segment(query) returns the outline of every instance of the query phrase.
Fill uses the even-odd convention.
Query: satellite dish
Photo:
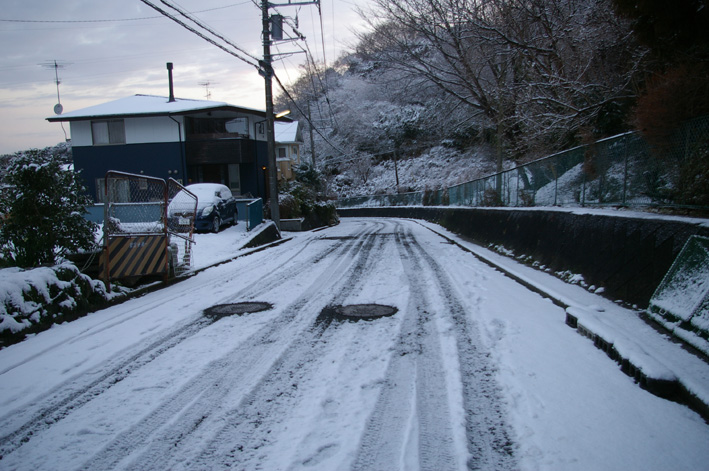
[[[63,106],[59,103],[54,106],[54,111],[56,115],[60,115],[63,111]]]

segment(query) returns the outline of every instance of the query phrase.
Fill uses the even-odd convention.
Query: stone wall
[[[468,238],[483,246],[500,245],[514,252],[515,256],[527,256],[555,272],[566,271],[583,275],[585,282],[605,289],[604,295],[615,300],[620,300],[646,308],[654,291],[689,237],[695,234],[709,236],[709,221],[700,218],[694,222],[688,218],[628,217],[621,212],[617,215],[584,214],[580,211],[576,212],[535,209],[528,210],[472,208],[410,207],[338,209],[340,217],[390,217],[422,219],[437,223],[449,230]]]

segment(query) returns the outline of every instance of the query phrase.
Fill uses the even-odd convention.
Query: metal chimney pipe
[[[175,100],[173,88],[173,77],[172,75],[173,63],[169,62],[168,61],[167,66],[169,82],[169,98],[168,102],[175,102]]]

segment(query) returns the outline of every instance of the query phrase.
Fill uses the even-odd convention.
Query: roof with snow
[[[127,97],[47,118],[51,122],[86,120],[96,118],[157,116],[186,114],[204,111],[214,111],[219,110],[223,111],[249,113],[264,116],[266,111],[235,106],[224,102],[220,102],[177,98],[171,103],[167,97],[140,94]]]
[[[298,121],[291,122],[274,122],[275,141],[279,143],[293,143],[300,142],[300,138],[298,134]]]

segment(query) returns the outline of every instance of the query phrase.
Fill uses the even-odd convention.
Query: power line
[[[318,67],[315,61],[315,59],[306,40],[306,58],[308,62],[308,70],[312,78],[313,76],[313,72],[311,72],[311,65],[315,77],[318,81],[321,89],[325,98],[329,113],[331,122],[335,128],[340,128],[332,108],[329,96],[329,85],[327,82],[327,73],[326,64],[323,62],[324,80]],[[321,115],[323,114],[318,103],[318,109]],[[313,90],[315,93],[315,85],[313,82]]]
[[[251,58],[256,60],[256,64],[228,49],[221,44],[180,20],[161,8],[147,0],[140,0],[145,4],[159,12],[162,15],[171,19],[193,33],[226,52],[255,67],[260,71],[259,60],[250,54],[246,53],[230,41],[212,30],[201,22],[193,18],[186,12],[170,4],[164,0],[161,0],[162,3],[178,12],[186,18],[190,20],[236,49],[244,53]],[[271,74],[281,89],[302,115],[323,139],[334,149],[341,154],[346,154],[334,144],[317,128],[313,124],[309,117],[299,107],[293,98],[277,76],[271,69]],[[296,34],[300,35],[296,29]],[[259,5],[254,1],[255,4]]]
[[[19,23],[98,23],[121,22],[137,21],[162,18],[163,16],[159,15],[157,16],[111,19],[100,19],[78,20],[37,20],[15,19],[0,19],[0,22]],[[191,13],[202,13],[239,6],[251,2],[245,1],[240,3],[236,3],[224,6],[190,12]]]
[[[327,66],[327,63],[325,43],[325,36],[323,22],[322,12],[320,3],[318,3],[317,6],[318,7],[319,21],[321,33],[321,38],[323,57],[323,62],[326,70]],[[327,77],[326,80],[327,82]]]
[[[207,31],[211,34],[215,36],[234,48],[254,60],[258,63],[260,59],[252,55],[222,35],[218,33],[204,23],[194,17],[189,13],[171,4],[165,0],[161,0],[161,3],[176,11],[186,18],[194,23],[198,26]]]
[[[343,151],[330,141],[314,124],[311,120],[307,113],[299,107],[297,103],[293,97],[288,91],[275,73],[274,72],[273,76],[281,90],[285,93],[287,97],[295,107],[298,111],[306,120],[313,129],[334,149],[339,153],[344,154],[345,152]]]
[[[153,4],[147,0],[140,0],[144,3],[159,12],[164,16],[169,18],[191,32],[197,35],[206,41],[221,49],[225,52],[254,67],[259,71],[258,59],[255,63],[231,50],[187,24],[172,15],[168,12]],[[231,44],[230,45],[240,51],[241,49]],[[246,54],[251,58],[254,59],[250,54]]]

